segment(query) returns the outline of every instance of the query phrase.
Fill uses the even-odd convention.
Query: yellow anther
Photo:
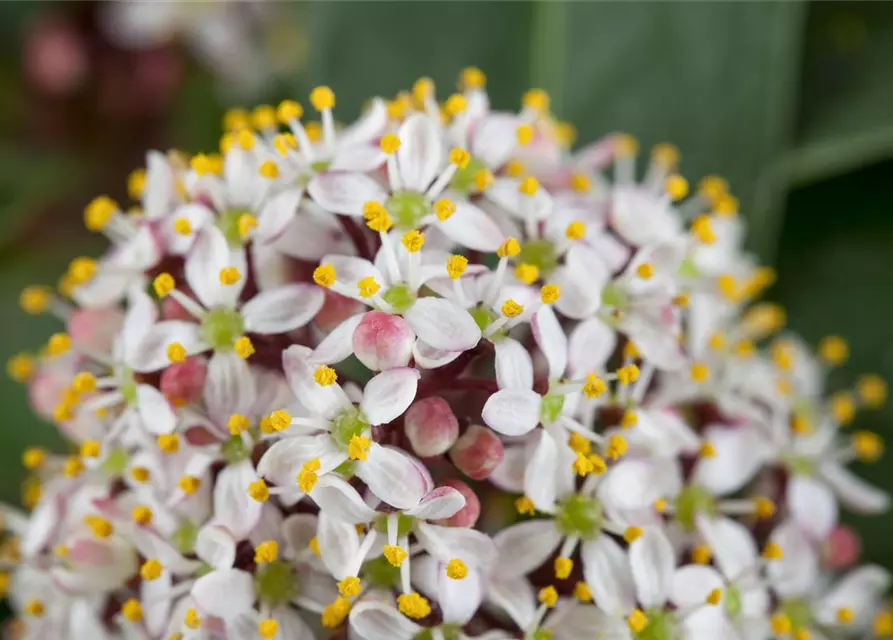
[[[249,114],[244,108],[238,107],[233,107],[224,114],[222,124],[224,130],[228,132],[232,132],[251,127],[250,118]]]
[[[219,271],[219,280],[222,285],[227,286],[233,285],[240,281],[242,276],[237,267],[229,267],[225,267]]]
[[[734,276],[730,274],[722,274],[717,279],[717,286],[719,293],[725,297],[730,302],[737,302],[741,299],[738,282]]]
[[[41,286],[29,286],[22,290],[19,299],[19,303],[22,309],[30,314],[36,315],[44,312],[48,307],[50,303],[51,297],[49,288]]]
[[[638,416],[634,409],[626,409],[624,412],[620,422],[620,426],[625,429],[630,429],[638,424]]]
[[[739,202],[737,198],[730,194],[726,193],[719,196],[713,201],[713,211],[718,215],[725,217],[733,217],[737,214],[739,207]]]
[[[316,284],[322,287],[327,288],[331,287],[334,284],[336,276],[336,272],[334,268],[331,264],[323,264],[314,269],[313,275],[313,279]]]
[[[257,502],[266,502],[269,497],[269,491],[268,487],[263,479],[258,479],[258,480],[251,482],[248,487],[248,495]]]
[[[22,460],[23,466],[27,469],[32,471],[38,469],[43,464],[46,459],[46,453],[43,449],[35,447],[30,447],[23,452]]]
[[[457,93],[448,97],[444,105],[444,110],[447,115],[451,117],[454,117],[459,114],[464,112],[467,108],[467,101],[463,95]]]
[[[628,449],[628,443],[621,435],[617,434],[610,436],[607,447],[605,451],[605,455],[613,460],[617,460],[624,455],[625,455]]]
[[[748,358],[753,356],[756,350],[755,346],[752,341],[748,340],[742,340],[735,344],[734,348],[735,352],[739,357],[744,358]]]
[[[194,494],[200,486],[201,482],[200,478],[195,476],[185,475],[179,478],[178,484],[179,488],[185,493],[189,495]]]
[[[250,426],[250,421],[244,414],[231,414],[228,419],[227,426],[232,436],[233,435],[238,435],[247,430]]]
[[[256,146],[256,137],[249,129],[241,129],[235,136],[235,140],[244,151],[250,151]]]
[[[454,202],[448,199],[443,198],[434,203],[434,208],[435,214],[439,221],[444,221],[452,217],[456,210],[456,206]]]
[[[284,100],[278,105],[276,115],[278,120],[283,124],[287,124],[294,120],[299,120],[303,115],[303,107],[295,101],[291,100]]]
[[[856,411],[856,402],[854,397],[848,392],[843,391],[833,394],[829,400],[829,408],[832,415],[839,425],[844,426],[848,425],[853,421]]]
[[[691,552],[693,563],[705,565],[711,563],[712,555],[710,548],[705,545],[698,545],[693,548]]]
[[[276,135],[273,139],[273,146],[283,158],[288,155],[289,150],[298,148],[297,139],[293,133],[282,133]]]
[[[415,81],[412,87],[412,95],[416,102],[420,104],[424,103],[425,100],[433,95],[434,91],[434,83],[429,77],[422,77]]]
[[[446,573],[449,578],[455,580],[460,580],[465,578],[468,574],[469,569],[465,563],[461,559],[453,558],[446,564]]]
[[[624,539],[627,543],[632,543],[643,535],[643,530],[639,527],[635,526],[631,526],[626,528],[623,535]]]
[[[601,475],[607,471],[607,465],[604,459],[599,455],[595,453],[588,453],[587,458],[592,465],[592,469],[591,473],[595,475]]]
[[[96,389],[97,382],[95,377],[92,373],[83,371],[75,375],[72,384],[72,389],[79,394],[84,394],[92,392]]]
[[[416,253],[420,251],[424,245],[425,239],[424,233],[417,230],[411,230],[403,234],[401,241],[405,249],[410,253]]]
[[[812,635],[809,629],[805,627],[800,627],[794,631],[793,636],[793,640],[811,640]]]
[[[676,146],[668,143],[661,143],[654,146],[651,153],[652,160],[656,163],[668,168],[674,167],[678,164],[680,157],[680,152]]]
[[[782,378],[777,380],[776,385],[777,390],[781,395],[788,396],[793,392],[793,386],[790,380]]]
[[[307,136],[312,143],[319,142],[322,138],[323,133],[321,124],[318,122],[312,121],[308,122],[304,125]]]
[[[630,157],[635,156],[638,151],[638,142],[636,138],[628,134],[621,134],[615,137],[615,152],[618,157]]]
[[[479,68],[473,67],[467,67],[460,72],[459,85],[461,89],[479,89],[484,87],[486,83],[486,76]]]
[[[563,121],[554,124],[552,131],[552,133],[557,143],[564,148],[569,148],[573,145],[577,138],[577,129],[571,122]]]
[[[279,166],[272,160],[266,160],[259,166],[259,175],[268,179],[275,179],[279,177]]]
[[[852,609],[848,607],[841,607],[836,610],[836,617],[839,624],[843,625],[847,625],[853,622],[854,618],[854,613]]]
[[[24,612],[28,615],[34,617],[41,617],[45,612],[45,607],[42,601],[38,599],[32,599],[26,604],[24,608]]]
[[[35,362],[34,358],[26,354],[17,354],[9,359],[7,363],[7,372],[11,379],[17,382],[24,382],[30,379],[35,370]]]
[[[665,513],[668,507],[667,499],[663,498],[659,498],[654,501],[652,507],[659,513]]]
[[[319,477],[316,471],[319,467],[319,463],[318,459],[313,459],[316,461],[316,465],[311,465],[310,462],[304,464],[297,477],[297,483],[301,491],[305,493],[310,493],[313,489],[318,481]]]
[[[324,627],[329,628],[334,628],[340,626],[346,618],[350,611],[351,601],[340,595],[335,601],[325,607],[321,615],[321,622]]]
[[[718,197],[727,193],[729,186],[727,181],[723,178],[719,176],[711,175],[713,176],[706,176],[699,181],[698,186],[699,193],[710,201],[714,201]]]
[[[572,559],[565,557],[557,557],[554,562],[554,573],[556,578],[563,581],[569,577],[573,569],[574,564]]]
[[[770,543],[765,546],[763,550],[762,555],[765,559],[772,560],[779,560],[783,558],[783,551],[781,547],[776,543]]]
[[[524,309],[524,307],[516,302],[512,299],[507,299],[501,307],[501,313],[508,318],[512,318],[516,317],[522,313]]]
[[[184,619],[184,624],[190,629],[194,630],[200,628],[203,619],[199,616],[198,611],[194,608],[189,608],[186,612]]]
[[[520,252],[520,244],[517,239],[510,237],[502,242],[497,250],[497,255],[501,258],[507,257],[509,258],[516,257]]]
[[[667,178],[665,182],[665,190],[672,200],[677,201],[683,199],[688,195],[689,187],[687,180],[683,177],[679,175],[672,175]]]
[[[321,554],[319,546],[318,538],[314,536],[308,544],[308,548],[317,556]]]
[[[338,378],[336,371],[332,368],[326,365],[319,365],[314,372],[314,379],[318,385],[325,387],[334,384]]]
[[[870,374],[860,377],[856,384],[857,392],[863,403],[870,408],[878,408],[884,405],[887,395],[887,384],[882,378],[876,375]]]
[[[334,108],[336,102],[334,93],[328,86],[318,86],[311,91],[310,97],[310,101],[316,111],[322,111]]]
[[[144,505],[136,505],[131,512],[131,516],[134,522],[139,525],[145,526],[151,523],[154,517],[151,509]]]
[[[471,156],[469,152],[459,147],[453,147],[449,153],[449,159],[452,164],[456,165],[459,169],[463,169],[467,167],[471,160]]]
[[[623,348],[623,355],[624,359],[628,360],[632,360],[639,359],[641,355],[638,349],[635,344],[633,340],[628,340],[625,344]]]
[[[84,517],[83,521],[86,526],[91,529],[94,535],[99,538],[108,538],[114,533],[114,529],[111,523],[106,519],[99,516],[89,515]]]
[[[711,458],[716,455],[716,451],[714,446],[708,441],[705,441],[701,443],[698,451],[698,455],[703,458]]]
[[[121,613],[125,619],[131,622],[137,622],[141,621],[143,617],[143,613],[141,605],[137,599],[131,598],[124,602],[121,608]]]
[[[142,196],[145,189],[146,181],[146,173],[145,169],[139,168],[132,171],[129,175],[127,181],[127,188],[129,197],[134,200],[139,200]]]
[[[521,515],[533,515],[535,511],[535,506],[532,500],[528,496],[523,496],[516,499],[514,503],[517,512]]]
[[[592,601],[592,594],[586,582],[582,581],[578,581],[573,588],[573,595],[579,601],[585,603]]]
[[[873,432],[861,430],[853,433],[851,441],[851,445],[858,459],[864,462],[875,462],[883,455],[884,447],[884,442],[881,436]]]
[[[690,370],[690,375],[693,381],[697,383],[704,383],[710,378],[710,370],[708,364],[697,362],[691,365]]]
[[[160,450],[165,453],[168,454],[176,453],[179,449],[179,438],[177,434],[162,434],[157,437],[157,443]]]
[[[185,347],[180,342],[173,342],[167,345],[166,352],[169,361],[173,363],[180,363],[185,362],[187,354]]]
[[[393,100],[386,101],[386,106],[389,118],[396,120],[402,120],[405,116],[407,111],[411,106],[411,99],[405,94],[400,94]]]
[[[236,339],[233,346],[236,353],[241,359],[247,359],[255,353],[255,349],[250,339],[246,336],[241,336]]]
[[[465,273],[468,264],[468,260],[465,256],[459,255],[452,255],[447,259],[446,268],[447,272],[450,278],[454,280],[458,279]]]
[[[572,465],[572,470],[583,478],[594,471],[594,466],[584,454],[578,453],[574,462]]]
[[[151,475],[150,471],[144,467],[139,466],[131,468],[130,472],[132,477],[136,482],[141,483],[145,483],[150,479]]]
[[[643,631],[648,624],[648,617],[641,609],[635,608],[627,618],[628,627],[635,633],[639,633]]]
[[[628,385],[638,380],[640,373],[639,368],[634,364],[630,364],[625,366],[621,367],[616,370],[616,374],[620,383],[624,385]]]
[[[724,334],[717,332],[712,335],[709,339],[708,344],[710,348],[716,351],[720,351],[726,347],[726,339]]]
[[[210,157],[205,154],[197,154],[190,159],[190,167],[197,175],[202,176],[213,173],[214,164]]]
[[[568,239],[575,240],[579,240],[586,236],[586,225],[581,221],[575,221],[566,226],[565,235]]]
[[[57,333],[50,338],[47,344],[47,353],[52,356],[58,356],[68,352],[71,348],[72,342],[70,337],[64,333]]]
[[[780,635],[789,634],[792,628],[792,623],[789,617],[783,614],[776,614],[771,617],[770,625],[774,634]]]
[[[818,351],[821,358],[827,365],[834,366],[838,366],[844,363],[847,359],[849,355],[849,349],[847,343],[842,337],[832,335],[824,337],[819,343]]]
[[[554,607],[558,600],[558,594],[556,589],[551,585],[541,589],[538,593],[538,601],[546,606],[550,608]]]
[[[756,497],[753,501],[755,514],[761,519],[769,519],[776,513],[776,505],[771,499],[764,497]]]
[[[889,608],[884,610],[880,611],[875,615],[872,625],[872,630],[874,635],[879,638],[888,638],[893,637],[893,612]]]
[[[789,342],[785,341],[778,341],[773,344],[771,348],[771,353],[774,361],[777,367],[786,371],[792,369],[794,362],[794,353],[793,348]]]
[[[654,274],[654,268],[653,264],[645,262],[637,266],[636,271],[637,276],[645,280],[651,279]]]
[[[533,284],[539,278],[539,269],[536,265],[528,263],[519,263],[515,268],[514,273],[516,278],[521,282],[527,285]]]
[[[254,559],[255,563],[268,563],[273,562],[278,558],[279,550],[278,543],[274,540],[268,540],[258,544],[255,548],[255,552]]]
[[[581,173],[574,173],[571,178],[571,188],[578,193],[585,193],[591,191],[591,181],[589,177]]]
[[[534,139],[534,130],[532,125],[524,123],[518,126],[516,130],[516,139],[519,145],[524,146],[528,145]]]
[[[156,276],[153,282],[153,288],[158,298],[165,298],[173,291],[176,285],[175,280],[171,274],[165,272]]]
[[[526,166],[521,161],[517,160],[509,160],[506,164],[504,168],[506,175],[510,177],[517,178],[523,175],[526,171]]]
[[[85,466],[82,460],[79,457],[74,456],[67,458],[67,459],[63,467],[63,473],[69,478],[74,478],[80,475],[85,470]]]
[[[701,215],[694,218],[691,225],[691,233],[703,244],[714,244],[717,238],[713,230],[710,217],[706,215]]]
[[[80,455],[84,458],[98,458],[101,452],[101,445],[99,441],[93,440],[89,440],[82,443],[80,449]]]
[[[554,284],[546,284],[541,287],[540,294],[541,301],[545,304],[551,304],[557,301],[561,295],[561,289],[560,285]]]
[[[279,629],[279,626],[277,621],[271,618],[266,618],[268,619],[261,620],[258,625],[258,632],[261,638],[265,640],[271,640],[276,637]]]
[[[397,599],[398,607],[399,611],[408,617],[415,619],[421,619],[427,617],[431,612],[429,601],[416,592],[406,594],[401,594]]]
[[[161,576],[163,569],[162,564],[156,559],[152,558],[143,563],[140,569],[141,578],[147,581],[155,580]]]
[[[539,189],[539,182],[534,176],[527,176],[520,181],[518,189],[520,193],[529,196],[535,195]]]
[[[99,196],[93,200],[86,206],[84,214],[85,226],[91,231],[100,231],[108,225],[119,209],[118,203],[106,196]]]
[[[274,129],[277,124],[277,109],[270,105],[258,105],[253,111],[251,115],[251,123],[255,129],[261,130]]]
[[[714,606],[718,605],[722,599],[722,590],[718,588],[714,588],[705,598],[707,604]]]
[[[380,149],[387,154],[394,154],[399,148],[401,144],[400,138],[396,134],[390,133],[383,136],[380,141]]]
[[[374,201],[367,201],[363,207],[363,215],[368,227],[374,231],[381,233],[387,232],[392,227],[393,223],[385,207],[378,202]]]
[[[542,89],[537,88],[533,88],[524,93],[522,97],[522,106],[533,110],[543,114],[549,111],[550,99],[548,93]]]
[[[87,257],[80,257],[73,260],[69,265],[68,274],[72,284],[76,286],[89,282],[94,276],[97,270],[98,266],[96,261]]]
[[[483,192],[494,183],[494,176],[490,170],[484,168],[476,171],[474,175],[474,181],[475,187],[478,192]]]
[[[361,588],[361,583],[359,578],[355,576],[348,576],[338,582],[339,593],[345,597],[354,597],[360,594]]]
[[[288,428],[291,424],[291,415],[285,410],[280,409],[272,412],[269,417],[270,423],[274,430],[278,432]]]
[[[366,460],[371,444],[370,439],[367,437],[354,435],[351,438],[348,445],[348,455],[349,459],[362,461]]]
[[[383,553],[390,564],[395,567],[400,567],[408,555],[407,551],[398,545],[383,545]]]

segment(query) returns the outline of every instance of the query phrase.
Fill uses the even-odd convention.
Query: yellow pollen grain
[[[266,502],[269,497],[269,490],[263,479],[259,479],[249,484],[248,491],[248,495],[254,500],[258,502]]]
[[[390,564],[395,567],[400,567],[408,556],[407,551],[398,545],[384,545],[383,549],[383,553]]]
[[[638,416],[635,410],[631,409],[624,410],[624,412],[620,422],[620,426],[624,429],[630,429],[638,424]]]
[[[194,494],[199,488],[201,483],[200,478],[195,476],[185,475],[178,480],[178,485],[181,490],[188,495]]]
[[[272,412],[269,417],[270,423],[274,430],[278,432],[283,430],[290,426],[292,420],[291,416],[286,410],[280,409]]]
[[[548,94],[545,90],[537,88],[533,88],[524,93],[522,97],[522,106],[526,108],[531,109],[540,113],[544,113],[548,112],[550,105],[550,99]]]
[[[847,625],[853,622],[854,618],[854,613],[852,609],[848,607],[841,607],[836,610],[836,617],[838,622],[842,625]]]
[[[412,95],[416,102],[421,104],[428,98],[432,96],[434,92],[434,81],[427,77],[422,77],[414,82],[412,88]]]
[[[638,380],[640,373],[639,368],[634,364],[630,364],[625,366],[621,367],[616,370],[616,374],[620,383],[624,385],[628,385]]]
[[[349,442],[348,447],[348,457],[352,460],[356,460],[365,461],[372,442],[368,437],[354,435]]]
[[[678,164],[680,157],[680,153],[678,149],[675,145],[668,143],[661,143],[654,146],[651,152],[651,157],[654,162],[665,167],[670,168],[674,167]]]
[[[27,313],[34,315],[41,314],[48,308],[51,298],[50,291],[47,287],[39,286],[30,286],[23,289],[19,298],[19,303],[22,309]]]
[[[460,169],[463,169],[467,167],[471,160],[471,156],[468,151],[459,147],[453,147],[449,153],[449,159],[451,163]]]
[[[98,268],[97,262],[91,258],[85,257],[80,257],[71,261],[68,271],[68,277],[72,285],[76,286],[84,284],[92,280]]]
[[[635,526],[631,526],[626,528],[623,535],[624,539],[627,543],[631,543],[638,539],[643,535],[643,530],[639,527]]]
[[[274,129],[277,124],[277,111],[272,105],[260,105],[255,108],[251,114],[251,124],[257,129],[261,130]]]
[[[466,564],[459,558],[453,558],[446,564],[446,573],[449,578],[455,580],[463,580],[468,574],[469,569]]]
[[[162,299],[166,297],[174,290],[176,283],[172,275],[168,273],[161,273],[153,280],[153,288],[158,298]]]
[[[821,339],[818,346],[818,353],[824,363],[830,366],[840,366],[848,359],[849,353],[849,348],[847,342],[840,336],[831,335]]]
[[[256,545],[255,550],[254,559],[255,563],[268,563],[273,562],[278,558],[279,552],[279,548],[278,543],[274,540],[268,540]]]
[[[540,295],[541,301],[545,304],[551,304],[557,301],[561,296],[561,289],[560,285],[554,284],[544,284],[540,290]]]
[[[608,445],[605,451],[605,455],[615,461],[625,455],[628,449],[628,443],[620,434],[611,435],[608,441]]]
[[[429,603],[426,599],[416,592],[400,595],[397,599],[399,611],[408,617],[415,619],[421,619],[427,617],[431,612],[431,608]]]
[[[255,349],[250,339],[246,336],[241,336],[236,339],[233,345],[235,351],[238,356],[243,359],[247,359],[255,353]]]
[[[456,206],[454,202],[448,199],[442,198],[435,202],[434,209],[436,217],[441,221],[445,221],[451,217],[456,211]]]
[[[558,600],[558,593],[554,586],[550,585],[541,589],[538,593],[538,601],[547,607],[551,608],[555,606]]]
[[[716,606],[721,602],[722,598],[722,590],[718,588],[714,588],[706,597],[705,600],[708,605]]]
[[[41,600],[37,599],[32,599],[26,604],[24,608],[24,612],[28,615],[32,617],[42,617],[45,612],[45,606]]]
[[[862,401],[867,407],[876,409],[881,407],[885,404],[887,396],[887,385],[882,377],[872,374],[862,376],[858,379],[856,387],[858,395]]]
[[[390,133],[384,135],[381,139],[379,145],[382,152],[389,155],[394,154],[400,148],[401,142],[400,138],[396,134]]]
[[[579,601],[585,603],[592,601],[592,594],[587,584],[583,581],[578,581],[573,588],[573,596]]]
[[[318,86],[311,91],[310,97],[310,101],[316,111],[322,111],[334,108],[336,102],[335,95],[331,88],[324,86]]]
[[[535,511],[535,506],[531,499],[525,495],[516,499],[514,503],[517,512],[521,515],[532,515]]]
[[[454,117],[459,114],[464,112],[467,108],[467,101],[463,95],[456,93],[448,97],[444,105],[444,110],[448,116]]]
[[[529,124],[524,123],[518,126],[516,130],[516,139],[518,144],[522,146],[528,145],[534,139],[534,128]]]
[[[145,526],[152,523],[153,517],[153,513],[151,509],[144,505],[136,505],[131,512],[131,517],[135,523],[141,526]]]
[[[673,201],[677,201],[687,197],[689,190],[689,186],[687,180],[683,177],[679,175],[672,175],[667,178],[664,185],[667,193]]]
[[[851,440],[851,445],[858,459],[863,462],[875,462],[880,459],[883,454],[884,448],[884,442],[880,435],[869,431],[862,430],[853,433]]]
[[[501,307],[501,313],[508,318],[513,318],[518,316],[524,311],[524,307],[516,302],[512,299],[507,299]]]
[[[526,171],[526,166],[521,161],[517,160],[509,160],[506,164],[504,168],[506,175],[510,177],[516,178],[522,176]]]
[[[792,623],[789,617],[783,614],[776,614],[771,617],[770,623],[773,633],[780,635],[791,633]]]
[[[697,362],[691,365],[690,370],[690,375],[692,380],[697,383],[704,383],[710,378],[710,370],[708,364]]]
[[[154,559],[149,559],[143,563],[140,569],[140,575],[144,580],[149,581],[157,579],[161,576],[163,570],[163,566],[158,560],[153,558]]]
[[[146,183],[146,169],[139,168],[132,171],[129,175],[127,181],[127,186],[128,194],[132,200],[139,200],[142,196],[144,192]]]
[[[84,394],[93,392],[96,388],[97,381],[94,375],[89,372],[83,371],[75,375],[72,384],[72,389],[79,394]]]
[[[474,181],[475,187],[478,192],[483,192],[494,183],[495,179],[492,172],[489,169],[483,168],[476,171],[474,175]]]
[[[292,121],[299,120],[303,115],[303,107],[295,101],[291,100],[284,100],[277,106],[276,116],[280,123],[284,124],[288,124]]]
[[[783,558],[783,551],[781,547],[776,543],[767,543],[763,550],[762,555],[765,559],[772,560],[779,560]]]
[[[268,618],[259,622],[258,627],[258,632],[261,638],[265,640],[271,640],[276,637],[279,629],[278,622],[272,618]]]
[[[85,207],[84,216],[85,226],[91,231],[100,231],[108,225],[119,210],[118,204],[113,200],[107,196],[99,196],[93,200]]]
[[[275,136],[273,140],[273,147],[279,152],[280,156],[285,157],[287,156],[290,149],[296,149],[298,145],[296,135],[289,133],[282,133]]]
[[[776,505],[771,499],[764,497],[757,497],[753,499],[754,510],[756,515],[759,519],[769,519],[776,513]]]
[[[98,458],[101,452],[101,445],[99,441],[93,440],[90,440],[83,442],[80,448],[80,455],[84,458]]]
[[[241,274],[237,268],[230,266],[231,267],[226,267],[220,270],[219,275],[219,280],[222,285],[226,286],[230,286],[235,284],[241,280]]]
[[[247,430],[250,426],[250,421],[244,414],[231,414],[228,419],[227,426],[232,436],[233,435],[238,435]]]
[[[619,134],[615,139],[614,143],[615,147],[615,152],[618,157],[625,158],[633,157],[637,154],[639,144],[636,138],[628,134]]]
[[[327,288],[331,287],[335,282],[336,274],[334,267],[330,264],[324,264],[315,268],[313,275],[313,279],[316,284],[322,287]]]
[[[572,559],[565,557],[556,557],[554,563],[554,572],[556,579],[563,580],[567,579],[570,575],[573,569],[574,564]]]
[[[579,240],[586,236],[586,225],[581,221],[575,221],[566,226],[565,235],[568,239],[575,240]]]
[[[243,129],[235,134],[235,140],[243,151],[250,151],[256,146],[256,137],[249,129]]]
[[[424,233],[417,230],[412,230],[405,233],[402,237],[401,242],[405,249],[410,253],[416,253],[420,251],[424,245],[425,239]]]
[[[509,258],[516,257],[520,252],[520,244],[517,239],[510,237],[502,242],[497,250],[497,255],[501,258]]]
[[[642,279],[647,280],[651,279],[654,275],[654,268],[653,264],[647,262],[641,264],[637,266],[636,271],[637,276]]]
[[[173,342],[167,345],[166,352],[169,361],[173,363],[181,363],[185,362],[187,354],[184,346],[178,342]]]
[[[58,333],[51,336],[47,344],[47,353],[51,356],[59,356],[65,354],[71,349],[72,341],[70,337],[65,333]]]
[[[704,441],[700,446],[698,451],[698,455],[703,458],[711,458],[716,455],[716,451],[713,445],[709,441]]]
[[[640,609],[636,608],[627,618],[627,623],[629,627],[633,632],[638,633],[642,632],[648,624],[648,616]]]
[[[538,180],[532,176],[527,176],[520,181],[518,188],[519,192],[524,195],[531,196],[536,194],[540,187]]]
[[[468,260],[465,256],[459,255],[452,255],[447,259],[446,268],[448,274],[451,279],[456,280],[460,278],[466,271],[468,264]]]
[[[130,471],[132,477],[136,482],[141,483],[145,483],[150,479],[151,475],[150,471],[144,467],[136,466],[138,467],[132,467]]]
[[[113,524],[106,519],[99,516],[89,515],[84,517],[83,522],[93,533],[98,538],[109,538],[114,532]]]
[[[168,454],[176,453],[179,449],[179,437],[175,434],[164,434],[157,437],[157,444],[160,450],[165,453]]]
[[[834,419],[842,426],[846,426],[853,422],[856,412],[856,402],[854,397],[848,392],[842,391],[834,394],[829,400],[829,408]]]
[[[588,193],[591,189],[591,181],[589,177],[581,173],[574,173],[571,178],[571,189],[579,193]]]
[[[22,460],[23,466],[27,469],[32,471],[38,469],[45,462],[47,453],[43,449],[35,447],[30,447],[23,452]]]
[[[265,160],[260,166],[258,171],[260,176],[269,179],[274,179],[278,178],[280,174],[278,165],[272,160]]]
[[[667,499],[663,498],[659,498],[654,501],[652,507],[659,513],[665,513],[668,507]]]
[[[479,68],[473,67],[467,67],[461,71],[459,81],[460,88],[465,89],[480,89],[484,87],[486,83],[486,76]]]
[[[360,579],[356,576],[347,576],[338,582],[339,593],[345,597],[356,597],[361,591],[361,584]]]
[[[698,545],[693,548],[691,552],[693,563],[704,565],[711,563],[712,555],[710,548],[705,545]]]
[[[520,263],[515,268],[514,273],[516,278],[521,282],[527,285],[533,284],[539,278],[539,270],[536,265],[527,263]]]

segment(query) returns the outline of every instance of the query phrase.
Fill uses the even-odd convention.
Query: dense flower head
[[[5,508],[2,582],[17,615],[13,629],[23,638],[357,638],[391,640],[627,638],[633,640],[890,637],[893,614],[883,603],[891,576],[877,565],[858,566],[859,538],[838,521],[841,509],[869,515],[889,508],[889,496],[848,471],[850,461],[876,462],[884,450],[881,437],[853,426],[858,413],[884,404],[886,384],[866,375],[849,390],[826,393],[825,374],[848,357],[846,341],[831,335],[813,350],[786,329],[784,309],[759,299],[776,275],[745,251],[737,201],[722,178],[708,175],[691,184],[678,171],[679,151],[659,144],[643,162],[634,137],[616,133],[573,151],[572,127],[553,118],[545,91],[527,91],[517,112],[491,110],[481,70],[465,69],[457,92],[440,101],[427,78],[392,99],[372,98],[356,123],[339,124],[334,89],[317,86],[306,105],[290,100],[228,117],[219,150],[196,154],[150,152],[130,184],[131,205],[101,195],[85,207],[85,224],[112,242],[104,256],[75,258],[57,287],[29,286],[20,299],[26,313],[54,313],[64,324],[37,353],[11,358],[8,373],[28,385],[35,410],[72,441],[68,455],[32,448],[23,453],[26,512]]]

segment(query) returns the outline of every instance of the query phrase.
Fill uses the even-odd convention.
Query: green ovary
[[[463,168],[457,170],[450,182],[450,188],[455,191],[467,194],[473,192],[478,192],[475,178],[479,171],[486,168],[484,164],[476,159],[472,158],[468,164]]]
[[[813,616],[809,604],[803,600],[793,599],[782,602],[777,609],[777,613],[787,616],[790,620],[793,629],[810,628],[813,623]]]
[[[194,547],[196,540],[198,531],[198,527],[189,520],[184,520],[173,534],[172,541],[175,547],[183,554],[189,554],[193,552]]]
[[[540,277],[548,276],[558,265],[558,255],[552,242],[546,239],[528,240],[521,246],[519,254],[516,259],[518,263],[535,265],[539,270]]]
[[[344,410],[340,413],[332,420],[330,428],[331,433],[337,444],[346,450],[351,440],[355,436],[363,436],[365,432],[369,429],[369,425],[362,417],[359,410],[354,406]]]
[[[417,293],[408,286],[404,284],[396,284],[388,289],[382,296],[383,300],[393,307],[396,312],[402,314],[409,310],[415,302],[417,298]]]
[[[441,637],[445,640],[458,640],[462,637],[460,632],[461,630],[459,626],[452,624],[441,624],[438,628],[441,632]],[[428,628],[415,635],[413,640],[433,640],[435,637],[432,629]]]
[[[241,247],[243,243],[243,239],[239,227],[239,221],[242,216],[246,214],[251,214],[251,211],[244,209],[233,209],[221,213],[218,218],[217,223],[218,228],[222,231],[230,247],[235,248]]]
[[[402,514],[398,514],[397,535],[401,537],[409,535],[415,525],[415,518]],[[388,514],[382,514],[374,520],[373,525],[378,532],[386,534],[388,530],[387,528],[388,518]]]
[[[654,609],[646,612],[648,619],[648,623],[642,631],[633,633],[635,640],[678,640],[682,637],[677,633],[675,618],[672,612],[661,609]]]
[[[542,398],[540,413],[540,419],[545,424],[554,423],[560,415],[565,402],[565,395],[553,394],[555,395],[547,395]]]
[[[225,351],[232,350],[235,340],[242,336],[244,332],[244,321],[241,315],[235,310],[223,307],[219,307],[206,312],[199,329],[200,337],[216,351]]]
[[[401,191],[393,194],[385,203],[385,207],[399,230],[407,231],[420,227],[423,218],[432,213],[432,208],[427,198],[419,193],[407,191]]]
[[[362,574],[365,579],[374,586],[384,589],[391,589],[399,586],[400,582],[400,568],[392,566],[383,554],[374,559],[364,563]]]
[[[584,539],[592,539],[600,533],[602,521],[602,506],[595,500],[588,497],[574,494],[565,498],[560,501],[555,519],[555,523],[560,532],[565,536],[577,536]]]
[[[258,599],[263,603],[271,607],[277,607],[287,605],[298,593],[297,573],[293,565],[287,561],[279,560],[260,566],[255,576],[255,587]]]
[[[676,499],[676,517],[677,521],[690,531],[694,531],[696,515],[700,513],[712,515],[716,512],[716,504],[714,498],[707,491],[700,487],[693,485],[684,487]]]
[[[629,305],[629,300],[627,294],[620,287],[613,283],[609,283],[602,291],[602,301],[605,306],[615,308],[622,311],[627,309]]]
[[[735,585],[730,585],[725,589],[724,598],[725,607],[729,618],[734,619],[740,614],[742,605],[741,600],[741,592]]]

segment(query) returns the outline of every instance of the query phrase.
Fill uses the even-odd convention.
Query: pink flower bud
[[[415,453],[422,457],[433,457],[444,453],[455,443],[459,433],[459,427],[458,422],[448,403],[441,397],[429,397],[416,402],[408,409],[404,417],[405,433],[410,442]]]
[[[843,570],[853,566],[858,563],[861,553],[861,539],[858,533],[848,525],[839,524],[829,534],[822,547],[822,555],[824,563],[828,568],[835,570]]]
[[[112,308],[88,308],[78,310],[72,313],[68,320],[67,329],[73,341],[83,346],[102,353],[107,353],[111,351],[113,339],[120,330],[123,323],[123,315],[120,310]]]
[[[160,391],[176,406],[182,406],[198,400],[202,396],[207,370],[207,366],[203,358],[191,357],[181,363],[172,363],[162,372],[160,382]]]
[[[50,17],[39,21],[27,36],[24,52],[24,68],[27,79],[37,88],[47,94],[58,96],[71,94],[81,87],[86,78],[89,65],[86,42],[76,29],[74,25],[60,19]]]
[[[472,479],[481,480],[488,478],[503,459],[503,445],[500,439],[488,428],[478,425],[472,425],[456,442],[450,450],[450,457],[457,468]]]
[[[355,300],[326,289],[325,292],[325,300],[323,306],[314,318],[314,322],[318,328],[327,333],[334,329],[345,319],[360,312],[365,308],[363,304]]]
[[[481,509],[481,504],[478,497],[471,487],[461,480],[452,478],[444,481],[442,485],[454,488],[461,493],[465,498],[466,502],[465,506],[451,517],[441,520],[440,524],[447,526],[470,528],[474,526],[478,519]]]
[[[353,349],[358,359],[371,370],[379,371],[406,366],[410,360],[415,335],[407,322],[401,317],[373,310],[365,315],[353,334]]]

